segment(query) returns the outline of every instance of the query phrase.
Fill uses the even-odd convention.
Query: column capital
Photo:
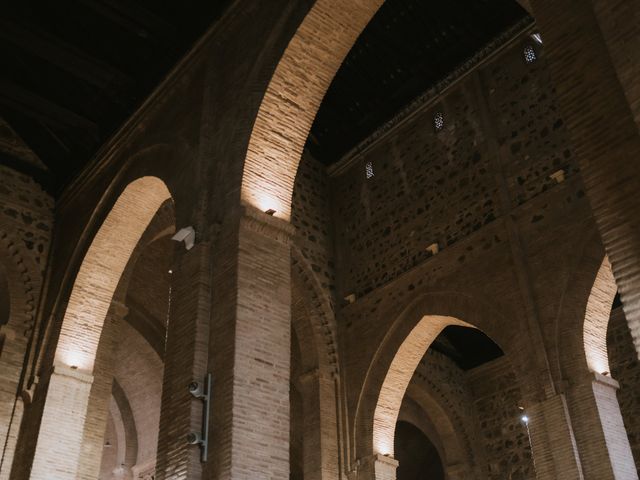
[[[129,311],[129,307],[122,302],[116,300],[112,300],[110,307],[110,312],[118,318],[123,319],[128,315]]]
[[[360,478],[360,475],[369,480],[395,480],[396,476],[396,470],[399,464],[399,463],[395,458],[377,453],[360,459],[357,467],[358,473],[357,477]]]
[[[253,206],[245,205],[241,205],[241,211],[240,226],[247,229],[287,245],[289,245],[296,230],[292,224],[285,220],[273,216],[261,211]]]

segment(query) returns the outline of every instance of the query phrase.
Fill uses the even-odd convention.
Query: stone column
[[[637,213],[640,209],[640,170],[637,165],[640,154],[640,137],[635,119],[616,72],[601,26],[603,22],[602,2],[563,0],[530,0],[531,6],[544,43],[544,52],[555,84],[560,110],[567,126],[573,148],[580,162],[581,173],[593,211],[621,296],[625,312],[638,354],[640,355],[640,218]],[[597,18],[593,5],[597,5],[601,18]],[[607,2],[614,11],[613,4],[621,2]]]
[[[329,374],[321,372],[318,368],[300,375],[301,392],[303,400],[304,433],[303,454],[305,480],[339,480],[339,466],[336,415],[335,409],[336,403],[334,387],[334,381]]]
[[[216,263],[211,356],[215,380],[214,404],[212,410],[214,429],[210,478],[241,480],[271,479],[276,480],[289,480],[289,393],[291,316],[290,243],[294,229],[289,223],[248,206],[243,206],[239,218],[233,219],[222,230],[218,248],[220,252]]]
[[[350,480],[396,480],[396,472],[399,462],[392,457],[386,456],[379,454],[375,454],[360,460],[355,476],[350,476]]]
[[[166,348],[164,359],[164,371],[156,469],[156,479],[201,479],[203,475],[200,446],[187,444],[187,435],[192,432],[202,432],[203,402],[190,394],[188,387],[192,381],[202,383],[208,370],[207,360],[208,356],[210,309],[210,266],[211,244],[197,239],[196,245],[188,252],[181,243],[177,248],[174,264],[172,268],[172,284]]]
[[[615,380],[597,373],[594,373],[577,384],[569,387],[567,394],[568,405],[573,421],[575,436],[585,478],[603,480],[637,480],[638,476],[616,395],[619,385]]]
[[[584,478],[565,398],[562,394],[553,396],[527,409],[528,423],[528,429],[537,480],[580,480]]]

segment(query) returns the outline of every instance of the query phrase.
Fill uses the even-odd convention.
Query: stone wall
[[[335,293],[335,281],[333,251],[333,227],[331,219],[329,187],[329,179],[324,166],[305,151],[297,173],[293,193],[291,222],[295,227],[294,248],[298,249],[314,273],[321,287],[333,301]]]
[[[522,397],[516,376],[505,357],[500,358],[480,366],[468,372],[467,377],[471,390],[480,432],[480,440],[485,450],[487,461],[486,471],[488,479],[495,480],[511,479],[516,480],[532,480],[536,478],[527,428],[522,419],[524,412],[520,408],[522,404]]]
[[[416,370],[406,394],[423,408],[424,413],[436,427],[437,433],[443,443],[445,468],[456,467],[470,478],[486,478],[492,480],[531,480],[535,478],[527,429],[521,419],[523,412],[519,408],[522,404],[522,397],[514,372],[505,356],[465,372],[458,367],[450,358],[430,348]],[[438,405],[437,409],[420,398],[425,393]],[[455,440],[443,426],[449,422],[454,428]],[[437,415],[444,415],[446,419],[440,419]]]
[[[10,233],[12,237],[21,242],[24,249],[40,268],[44,272],[53,223],[53,199],[30,177],[0,165],[0,230]]]
[[[638,471],[640,471],[640,362],[637,357],[629,329],[622,308],[618,307],[612,311],[607,332],[607,338],[610,368],[612,377],[619,382],[620,386],[617,395],[620,408],[634,458]]]
[[[468,467],[468,474],[477,466],[482,467],[484,455],[482,446],[478,436],[478,424],[471,391],[468,386],[464,372],[448,357],[430,348],[417,367],[407,391],[407,395],[415,400],[425,410],[424,414],[435,424],[440,441],[444,441],[443,449],[446,458],[442,458],[445,469],[449,464],[462,463]],[[438,405],[440,410],[430,409],[420,400],[422,392],[426,394]],[[446,436],[451,434],[443,428],[443,424],[450,424],[453,429],[455,440]],[[439,414],[445,415],[446,420],[437,418]]]
[[[50,244],[53,221],[53,201],[32,178],[0,165],[0,274],[5,278],[7,291],[0,295],[7,302],[8,316],[0,327],[0,376],[2,380],[0,387],[0,441],[4,446],[0,479],[8,478],[14,453],[23,410],[22,402],[19,398],[19,386],[22,371],[25,365],[27,347],[33,333],[37,308]]]
[[[548,77],[542,52],[535,63],[525,63],[522,47],[533,42],[524,37],[510,48],[454,85],[442,96],[425,104],[403,124],[393,129],[357,157],[343,160],[343,166],[335,170],[332,186],[342,293],[363,294],[385,284],[431,256],[426,247],[436,242],[440,251],[469,236],[502,215],[552,187],[557,182],[549,176],[562,168],[567,179],[577,171],[563,124],[554,103],[554,89]],[[433,119],[436,112],[443,112],[444,127],[436,132]],[[365,164],[372,162],[374,176],[366,179]],[[540,221],[544,214],[533,214],[532,221]],[[506,192],[501,192],[502,182],[506,183]]]

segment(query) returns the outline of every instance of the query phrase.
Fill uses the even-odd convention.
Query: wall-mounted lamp
[[[208,457],[209,416],[212,382],[212,377],[210,373],[206,374],[204,383],[196,382],[191,382],[188,386],[189,393],[196,399],[202,400],[203,404],[203,411],[201,432],[190,432],[186,438],[187,443],[193,445],[199,445],[201,448],[201,462],[206,462]]]
[[[521,419],[524,424],[527,425],[528,425],[529,421],[529,417],[525,414],[526,415],[522,415]]]
[[[184,242],[186,250],[190,250],[194,246],[195,240],[195,231],[192,226],[188,226],[181,229],[177,232],[171,237],[172,240],[180,242]]]

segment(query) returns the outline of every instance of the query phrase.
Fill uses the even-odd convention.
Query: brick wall
[[[467,375],[477,416],[476,420],[479,424],[480,438],[486,454],[486,471],[489,479],[497,480],[506,479],[532,480],[536,478],[527,428],[522,419],[524,412],[518,407],[522,407],[522,397],[516,376],[505,357],[500,358],[469,371]]]

